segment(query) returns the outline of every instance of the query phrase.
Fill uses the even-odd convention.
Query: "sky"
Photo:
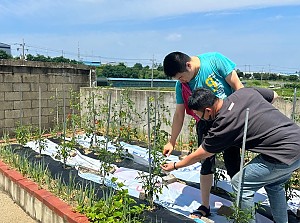
[[[165,56],[172,51],[181,51],[191,56],[208,52],[220,52],[237,64],[237,68],[243,71],[294,73],[300,70],[300,0],[139,0],[0,0],[0,42],[11,45],[13,56],[20,55],[23,42],[25,53],[35,55],[39,54],[52,57],[63,56],[70,59],[89,61],[101,61],[101,63],[122,62],[129,66],[138,63],[151,66],[152,62],[162,63]]]

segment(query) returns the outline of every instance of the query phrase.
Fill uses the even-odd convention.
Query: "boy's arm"
[[[278,98],[278,94],[274,91],[272,92],[274,93],[273,100],[271,101],[272,105],[277,98]]]
[[[244,87],[244,86],[241,82],[237,74],[236,70],[233,70],[225,79],[228,84],[236,91],[237,90]]]
[[[169,156],[174,148],[176,143],[177,138],[182,128],[185,115],[185,109],[184,104],[176,104],[176,107],[175,112],[173,118],[171,133],[171,136],[168,143],[164,146],[163,153],[163,155]]]

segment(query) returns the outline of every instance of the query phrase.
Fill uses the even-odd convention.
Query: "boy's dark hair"
[[[188,105],[189,109],[190,109],[203,112],[205,108],[213,106],[213,105],[217,99],[217,97],[213,94],[211,90],[203,88],[198,88],[196,89],[195,89],[190,97],[189,97],[188,101]]]
[[[163,64],[164,72],[167,76],[172,77],[176,76],[177,73],[181,73],[186,71],[186,63],[190,61],[191,61],[191,59],[188,55],[181,52],[171,52],[173,53],[169,53],[164,59]]]

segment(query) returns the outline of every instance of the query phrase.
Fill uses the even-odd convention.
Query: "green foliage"
[[[70,91],[70,98],[69,103],[71,111],[72,112],[68,114],[67,119],[67,127],[72,130],[73,136],[74,138],[75,136],[75,131],[81,127],[81,118],[80,113],[81,109],[80,102],[80,93],[75,91],[72,88],[68,91]]]
[[[149,168],[151,171],[150,173],[138,172],[139,176],[137,177],[140,181],[144,190],[146,198],[150,205],[150,208],[154,209],[154,203],[153,199],[154,195],[158,200],[158,194],[162,193],[163,188],[165,185],[161,182],[162,170],[160,166],[165,160],[165,159],[161,152],[163,147],[166,143],[168,139],[168,133],[161,128],[162,124],[170,125],[170,122],[168,118],[170,114],[169,108],[159,103],[161,98],[150,97],[148,102],[149,104],[149,109],[145,109],[145,113],[149,116],[148,125],[151,126],[149,135],[150,137],[148,140],[149,147],[149,151],[151,158],[149,161]]]
[[[141,204],[137,205],[135,200],[129,196],[127,189],[123,189],[124,184],[120,183],[117,183],[118,190],[114,190],[113,188],[108,188],[108,192],[103,192],[104,196],[99,201],[95,202],[95,191],[94,186],[90,184],[84,187],[75,183],[75,179],[71,173],[69,173],[69,181],[67,185],[62,179],[62,174],[57,174],[56,179],[51,179],[51,176],[47,166],[42,162],[30,163],[26,154],[24,157],[17,155],[10,145],[0,145],[0,155],[1,159],[10,165],[18,169],[21,173],[25,174],[31,178],[41,186],[47,184],[48,189],[60,197],[71,202],[76,199],[78,205],[77,209],[88,217],[91,222],[102,222],[139,223],[143,222],[141,215],[145,209],[145,205]],[[116,183],[117,178],[113,178],[111,182]]]
[[[0,51],[0,59],[12,59],[12,56],[6,53],[5,51],[1,50]]]
[[[136,205],[136,201],[129,196],[127,189],[122,189],[123,185],[122,183],[118,183],[119,190],[115,190],[109,187],[107,191],[103,192],[104,196],[97,202],[96,202],[91,206],[82,204],[82,205],[77,207],[78,211],[85,214],[91,222],[100,223],[104,223],[108,222],[115,223],[113,222],[128,223],[132,222],[135,223],[142,223],[140,216],[143,212],[145,208],[145,205]],[[115,183],[116,181],[116,177],[111,180]]]
[[[233,202],[232,206],[230,207],[232,210],[232,215],[226,217],[229,222],[240,223],[247,223],[254,218],[253,214],[254,208],[250,210],[244,210],[237,207],[236,202]]]
[[[40,186],[46,182],[47,178],[51,177],[50,176],[50,173],[48,167],[43,163],[45,162],[38,162],[32,163],[28,161],[28,156],[26,153],[24,156],[20,156],[20,155],[15,153],[15,150],[19,148],[12,149],[11,145],[4,145],[6,146],[1,145],[0,148],[0,155],[1,159],[9,165],[15,168],[23,174],[25,174],[34,180]]]
[[[237,202],[235,202],[236,198],[236,194],[232,193],[231,195],[234,201],[232,202],[232,206],[230,206],[231,212],[230,216],[226,216],[226,217],[229,222],[240,223],[247,223],[251,220],[254,219],[254,214],[256,209],[258,209],[261,204],[259,203],[254,205],[252,208],[248,209],[241,209],[237,204]]]
[[[24,125],[18,124],[17,128],[15,129],[15,133],[17,142],[21,144],[21,145],[25,145],[26,143],[30,141],[31,135],[31,126]]]
[[[285,85],[284,83],[284,88],[293,89],[295,88],[300,89],[300,83],[286,83]]]
[[[191,118],[189,124],[188,123],[189,133],[189,139],[188,143],[189,153],[192,153],[195,149],[196,147],[197,149],[198,144],[197,133],[196,135],[194,126],[196,125],[196,120],[193,118]]]
[[[84,64],[81,62],[79,62],[75,60],[71,60],[62,56],[52,58],[48,56],[47,57],[43,55],[37,54],[36,56],[29,54],[26,56],[26,60],[29,61],[33,61],[48,62],[61,63],[78,64]]]
[[[97,143],[96,152],[100,161],[100,170],[99,168],[100,173],[103,178],[103,182],[102,182],[104,185],[105,178],[112,169],[113,167],[112,163],[119,158],[118,155],[118,153],[113,153],[107,150],[106,145],[106,141],[102,140],[104,141],[97,141]]]
[[[162,65],[160,64],[154,67],[157,69],[153,69],[148,66],[143,67],[141,63],[137,63],[132,67],[128,67],[123,63],[119,63],[121,64],[113,65],[112,64],[102,65],[103,66],[97,68],[96,71],[97,76],[101,77],[122,78],[137,78],[141,79],[150,78],[152,77],[152,70],[153,72],[153,78],[158,79],[166,79],[166,77],[163,71]]]
[[[296,188],[299,189],[300,187],[300,170],[294,171],[291,177],[285,184],[285,191],[286,201],[287,201],[295,197],[299,197],[299,196],[294,189]]]
[[[32,138],[35,142],[36,145],[38,145],[39,150],[39,154],[41,157],[42,150],[43,152],[46,148],[46,138],[43,136],[45,132],[45,130],[41,132],[40,133],[40,129],[37,127],[33,127],[32,130]]]
[[[84,116],[81,117],[81,121],[82,119],[81,125],[85,132],[86,136],[91,138],[90,145],[90,149],[95,144],[94,140],[96,140],[94,136],[95,136],[96,130],[96,123],[98,126],[98,124],[102,126],[100,127],[104,127],[104,123],[103,122],[98,120],[96,122],[96,118],[97,114],[99,117],[101,111],[97,111],[95,107],[95,94],[90,92],[88,96],[84,98],[85,103],[84,106],[86,107],[83,107],[89,111],[87,112],[86,112]],[[101,98],[102,100],[102,96],[100,95]]]
[[[217,190],[217,186],[218,182],[222,181],[220,180],[225,180],[226,178],[226,171],[221,167],[215,169],[217,170],[214,173],[214,189]],[[222,155],[223,154],[220,153],[216,154],[216,158],[217,160],[221,160],[222,159]]]
[[[63,139],[61,145],[56,147],[57,151],[56,159],[61,159],[63,160],[63,164],[66,169],[66,162],[69,157],[71,157],[71,151],[74,149],[75,145],[75,139],[74,137],[69,141]]]
[[[132,140],[137,138],[137,134],[138,132],[137,127],[141,121],[142,120],[142,116],[138,113],[136,108],[135,103],[131,97],[130,98],[130,93],[131,93],[130,89],[124,89],[121,94],[121,95],[119,103],[119,111],[115,110],[113,117],[114,121],[119,123],[119,135],[118,137],[125,141],[130,143]]]

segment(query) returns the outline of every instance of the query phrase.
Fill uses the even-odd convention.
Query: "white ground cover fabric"
[[[175,182],[163,188],[163,192],[155,202],[176,213],[188,216],[191,212],[199,207],[201,203],[200,190],[196,188],[177,182]],[[130,195],[138,198],[140,193],[142,190],[142,184],[135,178],[139,175],[137,170],[114,166],[116,170],[113,174],[109,174],[105,179],[105,185],[115,187],[110,180],[113,177],[117,177],[119,182],[123,182],[128,190]],[[79,176],[97,183],[102,183],[103,178],[98,175],[80,171],[79,167],[85,167],[99,172],[102,163],[99,160],[91,158],[82,154],[78,151],[76,151],[76,156],[67,159],[67,165],[75,167],[78,171]],[[175,177],[181,180],[199,183],[200,179],[200,174],[201,164],[197,163],[188,167],[177,170],[171,172]],[[135,162],[147,166],[149,157],[146,149],[135,145],[131,145],[123,142],[120,144],[132,155]],[[220,216],[216,214],[218,207],[222,204],[230,206],[231,202],[225,199],[212,194],[211,193],[210,202],[212,216],[209,218],[217,222],[228,222],[225,217]],[[46,139],[46,149],[42,153],[50,156],[59,162],[60,160],[55,159],[59,147],[60,146]],[[262,202],[262,204],[269,205],[265,190],[262,188],[254,195],[255,202]],[[90,147],[91,138],[84,135],[79,135],[75,138],[77,143],[86,148]],[[288,205],[291,210],[295,212],[300,206],[300,201],[299,197],[294,197],[293,199],[288,201]],[[229,192],[232,192],[231,186],[229,180],[225,180],[218,182],[218,187],[219,187]],[[257,223],[271,223],[272,221],[257,213],[256,220]],[[37,142],[29,142],[25,145],[38,152],[39,151]],[[108,150],[113,152],[117,149],[110,141],[108,144]],[[171,155],[167,160],[174,161],[179,161],[178,157]],[[97,136],[97,140],[103,140],[105,143],[105,138],[101,136]],[[294,192],[300,196],[299,190]],[[226,179],[230,179],[228,175]]]

